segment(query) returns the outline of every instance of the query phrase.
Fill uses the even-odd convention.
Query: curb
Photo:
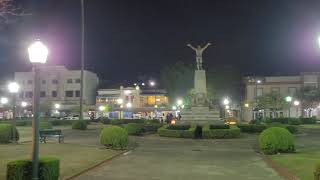
[[[260,154],[262,158],[267,164],[270,167],[277,172],[277,174],[287,180],[300,180],[297,176],[290,172],[289,171],[288,169],[280,165],[273,160],[268,156],[261,153]]]
[[[97,168],[103,164],[108,162],[124,154],[130,152],[128,151],[132,151],[129,149],[128,150],[122,151],[112,157],[108,159],[106,159],[100,162],[85,169],[73,175],[63,179],[67,180],[71,180],[80,176],[96,168]]]

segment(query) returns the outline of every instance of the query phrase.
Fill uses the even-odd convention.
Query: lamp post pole
[[[81,0],[81,75],[80,80],[81,78],[80,85],[80,120],[83,120],[83,94],[84,78],[83,80],[84,74],[84,63],[85,55],[84,51],[85,45],[84,47],[85,31],[85,23],[84,0]]]
[[[33,180],[38,180],[39,159],[39,125],[40,115],[39,111],[40,111],[39,105],[40,89],[40,83],[39,68],[36,63],[33,67],[34,73],[34,86],[33,93],[34,91],[33,98],[33,113],[34,113],[32,121],[33,130],[32,135],[33,135],[32,144],[32,158],[33,166],[32,165],[33,172],[32,170],[33,176]]]
[[[12,133],[13,143],[15,144],[17,143],[16,138],[16,94],[14,93],[12,93],[12,102],[13,106],[12,107],[13,115],[13,119],[12,123],[13,127]]]

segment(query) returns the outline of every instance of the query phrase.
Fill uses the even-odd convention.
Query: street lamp
[[[178,107],[179,106],[183,105],[183,100],[182,99],[178,99],[177,102]]]
[[[298,109],[298,105],[299,107],[300,103],[298,100],[295,100],[293,103],[296,108],[296,115],[299,116]]]
[[[105,111],[106,107],[105,109],[105,106],[101,106],[103,105],[99,106],[99,111]]]
[[[176,106],[172,106],[172,110],[176,110],[178,108]]]
[[[39,162],[39,129],[40,111],[39,107],[40,89],[40,83],[39,65],[42,64],[46,63],[47,57],[49,52],[47,48],[41,41],[38,40],[32,44],[28,49],[29,59],[30,61],[33,65],[34,74],[33,101],[33,114],[32,125],[33,129],[32,138],[32,179],[37,180],[38,180]]]
[[[24,107],[28,106],[27,105],[27,102],[23,102],[25,101],[21,102],[21,106]]]
[[[225,105],[228,105],[230,102],[228,98],[225,98],[223,101],[224,106]]]
[[[117,98],[117,104],[120,105],[120,110],[119,115],[120,117],[119,118],[121,119],[122,110],[123,106],[123,99],[119,98],[118,100]]]
[[[126,105],[127,108],[131,108],[132,107],[132,103],[128,102]]]
[[[9,91],[12,95],[12,108],[13,116],[12,125],[13,129],[12,133],[13,143],[16,144],[16,130],[15,132],[16,126],[16,94],[19,90],[20,87],[18,83],[14,82],[10,82],[8,85],[8,89]]]
[[[154,81],[150,81],[150,83],[149,83],[151,87],[155,86],[155,82]]]
[[[58,109],[62,106],[59,104],[55,104],[54,107],[55,105],[55,109]]]
[[[0,101],[2,105],[3,103],[3,105],[8,103],[8,98],[4,97],[1,97]]]
[[[289,113],[288,115],[290,119],[290,112],[291,107],[292,97],[291,96],[287,96],[286,98],[286,102],[290,103],[289,104],[289,109],[288,113]]]

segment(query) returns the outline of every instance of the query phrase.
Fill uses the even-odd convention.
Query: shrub
[[[146,132],[144,133],[149,132],[157,132],[157,131],[162,125],[159,123],[144,123],[143,125],[142,123],[143,132]]]
[[[190,125],[167,125],[163,126],[157,130],[160,136],[169,137],[186,138],[195,138],[195,131],[197,126],[194,124]]]
[[[10,143],[13,139],[13,128],[11,124],[0,124],[0,143]],[[19,134],[17,130],[18,129],[15,129],[16,139],[17,142],[19,139]]]
[[[210,125],[210,129],[229,129],[230,128],[229,125],[223,124],[219,125]]]
[[[52,120],[50,121],[52,125],[56,126],[67,125],[71,125],[75,122],[72,120]]]
[[[218,126],[214,125],[205,125],[202,129],[202,137],[205,138],[236,138],[240,136],[240,129],[236,126],[228,126],[228,128],[213,128]],[[219,126],[222,127],[224,126]]]
[[[107,117],[100,117],[99,116],[98,121],[104,124],[111,124],[111,119],[110,119]]]
[[[300,119],[303,125],[304,124],[316,124],[317,120],[315,116],[308,118],[300,118]]]
[[[112,119],[111,122],[112,125],[118,125],[132,123],[143,123],[146,121],[143,119]]]
[[[48,129],[52,129],[53,127],[51,123],[47,121],[42,121],[44,122],[40,122],[39,127],[40,130]]]
[[[10,162],[7,165],[7,180],[28,180],[32,179],[32,161],[30,160],[18,160]],[[41,157],[39,161],[39,179],[42,180],[58,180],[59,178],[59,159],[50,157]]]
[[[143,126],[142,124],[134,123],[129,123],[125,125],[124,124],[124,129],[126,130],[129,135],[141,135],[143,132]]]
[[[127,147],[128,143],[128,135],[127,131],[120,127],[116,126],[112,126],[105,128],[101,131],[100,138],[100,142],[101,144],[114,149],[123,149]]]
[[[85,130],[87,129],[87,122],[82,120],[79,120],[75,121],[72,125],[72,129]]]
[[[240,128],[241,132],[252,133],[259,133],[266,129],[267,127],[266,125],[260,124],[238,124],[240,125],[236,125]]]
[[[266,154],[275,154],[279,152],[293,152],[295,151],[294,140],[293,135],[287,130],[283,128],[279,127],[272,127],[265,130],[261,133],[259,137],[259,141],[260,149]]]
[[[290,118],[288,122],[289,125],[298,125],[302,124],[302,123],[301,119],[297,118]]]
[[[317,162],[314,168],[314,180],[319,180],[320,176],[320,162]]]
[[[272,123],[268,125],[268,128],[273,127],[279,127],[287,129],[290,133],[294,134],[298,132],[298,128],[296,126],[292,125],[287,125],[279,123]]]

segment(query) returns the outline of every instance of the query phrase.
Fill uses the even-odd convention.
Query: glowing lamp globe
[[[118,100],[117,98],[117,103],[119,104],[123,104],[123,99],[119,98]]]
[[[31,63],[46,63],[47,57],[49,52],[46,46],[40,41],[35,41],[28,49],[29,59]]]
[[[292,101],[292,97],[291,96],[287,96],[286,99],[287,102],[291,102]]]
[[[297,106],[301,103],[300,102],[296,100],[295,102],[294,100],[294,105]]]
[[[126,104],[127,109],[128,108],[131,108],[132,106],[132,102],[131,104],[130,102]]]
[[[105,109],[105,106],[99,106],[99,111],[105,111],[106,107]]]
[[[54,105],[56,109],[59,109],[60,108],[60,104],[56,104]]]
[[[28,106],[27,105],[27,102],[23,102],[25,101],[21,102],[21,106],[24,107]]]
[[[0,97],[2,98],[0,100],[1,104],[7,104],[8,102],[8,98],[4,97]]]
[[[180,107],[183,103],[183,100],[182,99],[178,99],[177,102],[177,103]]]
[[[17,93],[18,92],[20,87],[18,83],[14,82],[12,82],[8,84],[8,89],[10,93]]]

